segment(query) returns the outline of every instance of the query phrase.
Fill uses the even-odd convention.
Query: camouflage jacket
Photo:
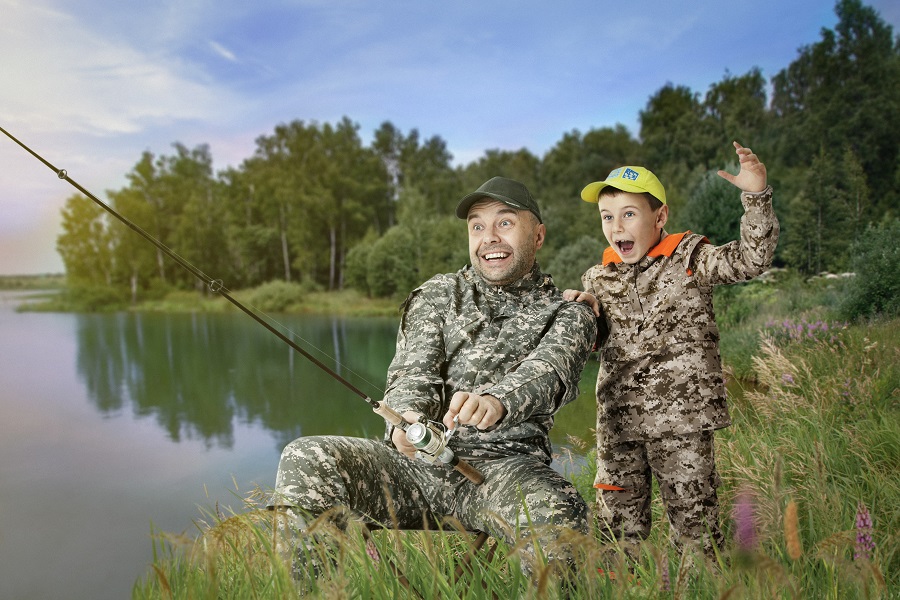
[[[598,405],[597,429],[598,441],[606,446],[626,441],[643,440],[721,428],[730,424],[718,346],[719,338],[712,303],[713,286],[749,280],[765,271],[771,264],[780,229],[772,207],[771,186],[761,193],[740,195],[745,212],[741,219],[740,240],[714,247],[702,236],[689,233],[668,235],[637,264],[624,264],[610,247],[604,254],[604,262],[589,269],[582,277],[584,288],[600,300],[609,334],[599,353],[601,362],[596,389]]]
[[[578,382],[596,335],[596,321],[584,304],[565,302],[549,275],[543,274],[536,263],[531,272],[518,282],[503,287],[485,283],[470,266],[452,274],[437,275],[412,292],[404,303],[395,356],[389,368],[384,401],[398,411],[414,410],[440,422],[455,391],[494,395],[508,411],[498,426],[482,432],[473,427],[462,427],[450,446],[462,458],[487,458],[530,453],[549,463],[551,449],[548,434],[557,410],[578,396]],[[390,443],[390,427],[385,438]]]

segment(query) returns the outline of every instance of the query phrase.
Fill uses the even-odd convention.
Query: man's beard
[[[486,272],[482,267],[482,263],[477,255],[471,259],[475,272],[484,280],[488,283],[501,286],[510,284],[519,280],[531,271],[535,260],[536,253],[536,249],[532,247],[520,247],[517,252],[513,253],[513,261],[501,272]]]

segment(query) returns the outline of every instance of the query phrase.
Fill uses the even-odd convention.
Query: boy
[[[741,220],[740,240],[714,247],[705,237],[688,232],[669,235],[664,228],[669,214],[664,187],[652,172],[642,167],[621,167],[612,171],[605,180],[589,184],[581,191],[582,200],[598,204],[603,230],[610,247],[605,250],[601,264],[593,266],[581,277],[585,292],[566,290],[565,299],[590,302],[605,319],[609,335],[600,348],[601,362],[597,384],[598,471],[595,482],[601,527],[623,541],[628,552],[651,532],[651,474],[656,476],[677,546],[698,545],[710,559],[724,542],[719,525],[717,491],[720,480],[714,462],[713,431],[730,425],[718,347],[719,337],[712,305],[713,286],[749,280],[770,268],[779,232],[765,167],[751,150],[733,142],[741,168],[736,176],[720,170],[717,174],[739,188],[745,212]]]

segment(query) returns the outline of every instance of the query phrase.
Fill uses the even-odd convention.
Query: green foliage
[[[869,228],[852,248],[853,260],[852,268],[855,273],[855,279],[847,297],[841,307],[842,313],[846,318],[855,319],[879,315],[892,316],[900,315],[900,246],[897,242],[900,237],[900,220],[894,219]]]
[[[785,219],[785,231],[782,237],[782,256],[802,272],[810,274],[826,271],[837,272],[848,270],[850,247],[858,239],[867,220],[872,218],[866,177],[854,152],[847,149],[840,160],[831,154],[821,152],[815,157],[804,178],[806,184],[802,193],[792,199]]]
[[[128,303],[128,298],[124,290],[115,287],[98,285],[82,284],[69,284],[62,293],[61,297],[51,301],[62,303],[66,310],[77,312],[103,312],[116,310],[124,308]]]
[[[583,289],[581,277],[588,269],[600,261],[605,243],[602,244],[590,236],[582,236],[574,242],[561,248],[543,268],[553,276],[554,282],[560,290],[571,289]]]
[[[777,118],[778,134],[778,161],[787,166],[808,165],[811,158],[821,152],[842,154],[847,147],[858,153],[859,161],[868,177],[877,209],[885,211],[897,205],[898,191],[895,176],[899,151],[896,133],[900,128],[900,102],[896,93],[900,86],[900,45],[896,41],[892,27],[883,20],[874,9],[857,0],[839,0],[834,8],[839,20],[834,30],[823,29],[821,41],[801,49],[797,59],[773,78],[772,108]]]
[[[301,301],[304,295],[303,287],[299,284],[280,280],[273,280],[262,285],[251,291],[247,300],[248,304],[264,312],[283,312]]]
[[[715,287],[713,291],[717,325],[721,328],[734,328],[743,324],[751,317],[759,314],[765,306],[775,300],[780,291],[773,285],[757,281]]]
[[[62,211],[62,223],[63,233],[57,238],[57,247],[66,269],[67,279],[72,285],[111,285],[113,267],[110,234],[106,224],[106,218],[102,208],[88,198],[79,193],[68,198]]]
[[[713,171],[709,171],[703,177],[691,194],[680,212],[680,222],[686,228],[706,236],[714,245],[721,245],[740,238],[740,220],[743,213],[743,207],[740,200],[740,190]],[[733,162],[726,170],[736,174],[738,168]]]
[[[403,295],[410,291],[423,280],[416,267],[415,261],[412,255],[415,249],[413,233],[407,228],[400,226],[394,226],[386,234],[373,244],[367,260],[367,268],[366,279],[368,287],[373,296],[380,297]]]
[[[370,230],[363,239],[358,242],[347,254],[344,268],[345,286],[362,292],[368,296],[372,296],[368,284],[368,259],[371,253],[373,245],[378,238],[377,234]]]
[[[840,319],[837,309],[851,286],[847,279],[819,277],[808,278],[784,270],[774,269],[760,277],[749,282],[715,288],[713,299],[721,337],[720,350],[724,362],[731,373],[738,378],[745,380],[753,377],[753,356],[759,345],[761,332],[786,320],[811,322]]]

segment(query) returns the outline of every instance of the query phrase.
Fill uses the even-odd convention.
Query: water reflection
[[[172,440],[201,439],[208,446],[232,448],[235,423],[258,423],[273,433],[280,447],[301,435],[330,434],[355,435],[379,435],[383,425],[364,401],[252,320],[235,315],[168,315],[123,313],[114,315],[80,315],[77,319],[77,369],[95,406],[105,415],[129,410],[137,416],[153,418]],[[298,344],[372,397],[380,397],[385,374],[394,350],[396,320],[383,318],[357,319],[294,317],[280,320],[293,333]]]

